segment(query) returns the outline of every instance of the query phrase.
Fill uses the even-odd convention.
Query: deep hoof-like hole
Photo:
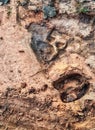
[[[82,75],[78,73],[70,73],[68,74],[67,74],[53,83],[54,87],[59,91],[61,100],[66,103],[71,102],[72,102],[79,99],[86,94],[87,91],[89,87],[89,83],[86,78]]]

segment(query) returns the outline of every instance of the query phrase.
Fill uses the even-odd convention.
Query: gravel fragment
[[[94,69],[95,69],[95,56],[94,55],[90,55],[85,61],[86,65],[87,64]]]

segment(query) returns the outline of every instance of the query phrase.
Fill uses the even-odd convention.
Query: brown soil
[[[48,20],[43,20],[43,12],[41,11],[35,13],[34,11],[30,11],[26,8],[17,5],[17,0],[12,0],[8,5],[0,6],[0,130],[95,130],[95,73],[94,56],[95,52],[94,33],[94,25],[89,20],[87,15],[88,23],[85,23],[84,16],[79,17],[75,15],[65,15],[61,16],[60,14],[55,17]],[[39,42],[37,38],[41,37],[40,41],[42,45],[42,42],[44,46],[37,46],[36,51],[31,44],[35,46],[35,43]],[[49,61],[44,60],[51,56],[55,56]],[[46,39],[49,33],[49,37],[53,37],[53,42],[51,42],[51,39]],[[11,12],[9,16],[9,7],[11,7]],[[56,46],[55,42],[59,43],[63,43]],[[51,34],[50,32],[54,26],[54,30]],[[31,41],[36,37],[35,42]],[[64,42],[67,45],[64,47]],[[59,36],[59,39],[56,37]]]

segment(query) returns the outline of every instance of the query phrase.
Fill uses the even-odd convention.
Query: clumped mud
[[[86,81],[85,76],[84,78],[81,74],[72,72],[68,74],[67,74],[59,79],[57,79],[59,80],[53,83],[53,84],[56,89],[60,92],[60,97],[62,101],[67,103],[70,102],[80,99],[87,91],[89,87],[89,83]]]
[[[45,0],[47,1],[39,0],[15,0],[11,1],[5,5],[0,5],[0,129],[3,130],[70,130],[95,130],[95,55],[95,19],[94,17],[95,13],[95,1],[91,0],[83,1],[85,0]]]

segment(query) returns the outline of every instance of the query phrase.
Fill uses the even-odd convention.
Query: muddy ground
[[[0,130],[95,130],[95,34],[95,17],[95,0],[87,0],[85,3],[85,0],[48,0],[44,1],[40,0],[10,0],[9,3],[0,6]]]

